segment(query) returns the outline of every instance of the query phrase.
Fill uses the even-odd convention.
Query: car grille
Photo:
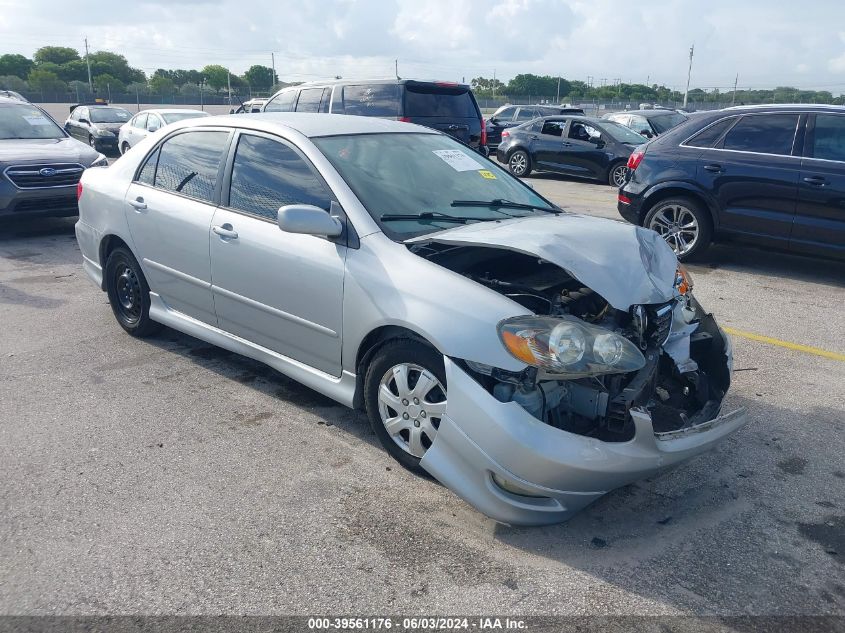
[[[84,170],[83,166],[79,164],[58,163],[58,164],[14,165],[7,168],[4,173],[11,182],[20,189],[50,188],[54,187],[75,186],[79,181]]]
[[[662,346],[667,339],[670,333],[673,316],[674,300],[663,304],[653,305],[646,306],[648,317],[648,323],[646,335],[652,343],[658,346]]]
[[[68,212],[72,214],[78,213],[78,204],[75,196],[63,196],[52,198],[36,198],[18,201],[14,208],[14,213],[37,212],[47,213],[54,212]]]

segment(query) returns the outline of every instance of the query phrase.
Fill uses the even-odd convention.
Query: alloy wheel
[[[671,204],[658,209],[650,219],[648,227],[660,234],[678,256],[683,255],[691,251],[698,242],[700,231],[699,223],[690,209],[680,204]]]
[[[425,368],[412,363],[401,363],[388,370],[381,379],[378,390],[378,407],[382,423],[390,436],[400,448],[414,457],[421,458],[434,441],[442,417],[446,410],[446,391],[437,378]]]
[[[527,166],[527,155],[523,152],[516,152],[511,157],[509,161],[509,165],[512,173],[517,176],[521,176],[525,173]]]
[[[625,184],[625,179],[627,172],[627,165],[618,165],[611,171],[612,186],[620,187]]]

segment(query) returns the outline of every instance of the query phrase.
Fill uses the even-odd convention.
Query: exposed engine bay
[[[622,336],[636,345],[646,360],[641,370],[625,373],[606,373],[564,380],[533,366],[516,373],[465,360],[461,363],[495,398],[503,402],[516,402],[535,417],[550,425],[566,431],[607,441],[627,441],[634,436],[634,424],[629,412],[632,407],[644,407],[651,414],[654,431],[658,434],[688,428],[709,420],[717,415],[730,381],[730,372],[725,353],[726,342],[712,317],[704,312],[688,290],[661,304],[635,305],[626,310],[616,309],[597,292],[585,286],[559,266],[536,257],[501,248],[426,243],[411,247],[416,254],[504,295],[538,316],[560,317],[568,315]]]

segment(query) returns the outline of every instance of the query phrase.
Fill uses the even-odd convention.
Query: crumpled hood
[[[631,305],[662,303],[673,299],[675,274],[678,264],[675,254],[657,233],[629,224],[607,219],[565,213],[560,215],[542,215],[503,221],[474,223],[411,239],[407,243],[437,243],[454,245],[499,247],[538,257],[561,267],[576,279],[602,296],[616,309],[628,310]]]
[[[80,163],[87,167],[96,159],[99,153],[80,141],[72,138],[65,137],[57,139],[6,139],[0,140],[0,162],[7,164],[62,163]]]

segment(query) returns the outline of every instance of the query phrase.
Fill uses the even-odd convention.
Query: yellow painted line
[[[820,356],[831,359],[841,361],[845,361],[845,354],[843,354],[819,348],[790,342],[779,339],[739,330],[729,327],[722,327],[726,332],[732,335],[797,351]]]

